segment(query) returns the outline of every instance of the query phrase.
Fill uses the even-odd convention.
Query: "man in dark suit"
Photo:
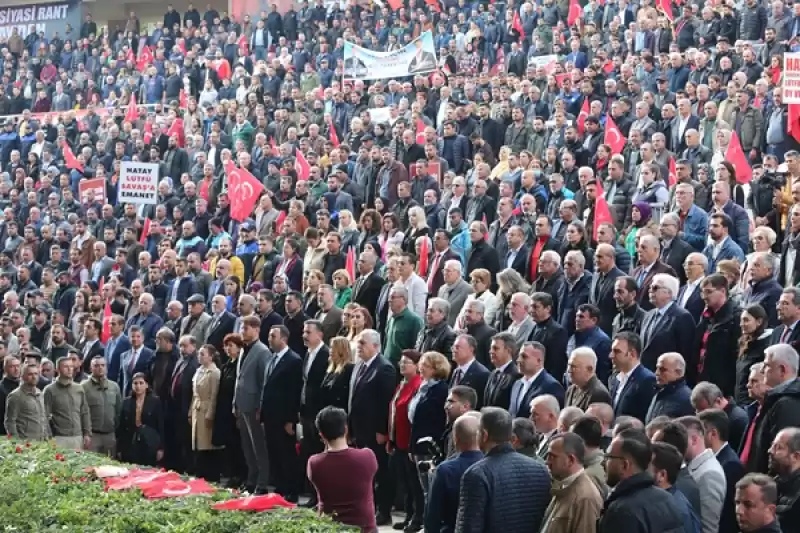
[[[702,298],[700,285],[706,274],[708,263],[706,256],[698,252],[693,252],[685,258],[684,270],[686,278],[679,291],[676,301],[676,305],[685,310],[690,314],[696,324],[700,322],[701,316],[705,307],[705,303]]]
[[[544,369],[545,347],[537,342],[526,342],[519,350],[517,358],[517,365],[522,375],[512,386],[509,411],[512,417],[529,418],[531,414],[530,405],[532,399],[545,394],[549,394],[556,398],[562,407],[564,402],[564,390],[557,380]]]
[[[217,295],[212,298],[211,309],[213,314],[208,329],[208,335],[205,342],[212,345],[222,354],[223,342],[226,335],[233,332],[236,317],[226,310],[226,297],[221,295]]]
[[[377,258],[373,252],[363,252],[359,255],[358,264],[358,268],[359,276],[356,280],[353,289],[351,301],[374,313],[382,289],[386,282],[382,277],[375,272],[375,267]]]
[[[301,394],[304,387],[303,366],[301,358],[288,347],[289,331],[284,325],[272,326],[269,335],[269,342],[273,355],[267,362],[263,392],[261,398],[261,419],[264,426],[270,466],[277,492],[290,502],[297,503],[301,487],[301,477],[295,445],[296,441],[295,433],[301,401]]]
[[[391,402],[397,382],[396,372],[393,365],[379,353],[381,344],[380,334],[376,331],[367,329],[359,335],[357,352],[358,360],[353,372],[349,402],[349,411],[350,435],[357,447],[372,449],[378,463],[378,470],[375,476],[375,502],[378,513],[376,519],[378,525],[385,525],[391,522],[390,514],[392,505],[393,480],[389,477],[386,444],[388,437],[389,411],[387,407]]]
[[[616,254],[613,246],[606,244],[599,244],[595,252],[595,269],[590,286],[589,303],[595,305],[600,311],[600,319],[598,326],[608,335],[612,335],[613,320],[617,310],[616,302],[614,298],[614,287],[616,279],[624,275],[622,271],[616,267]]]
[[[676,305],[675,300],[679,287],[677,278],[664,274],[658,274],[653,277],[649,297],[651,303],[654,308],[647,312],[642,322],[641,335],[642,348],[641,355],[641,363],[651,371],[655,370],[658,357],[664,353],[673,352],[684,354],[686,359],[694,361],[695,346],[694,337],[696,328],[694,321],[688,312]]]
[[[694,248],[687,242],[678,236],[681,225],[680,219],[677,213],[672,212],[663,214],[660,221],[661,247],[660,258],[661,262],[672,268],[678,275],[679,280],[681,284],[686,283],[687,277],[684,267],[684,263],[689,255],[694,252]]]
[[[553,296],[545,292],[535,292],[531,297],[532,302],[531,313],[535,324],[528,340],[542,344],[545,349],[544,369],[559,380],[567,369],[567,353],[568,335],[566,329],[553,318],[554,304]]]
[[[613,340],[611,351],[611,358],[613,367],[616,372],[609,380],[611,398],[615,417],[624,416],[631,416],[638,419],[643,423],[655,392],[656,382],[655,374],[642,365],[640,361],[641,343],[639,336],[631,332],[621,332]]]
[[[492,365],[489,356],[491,341],[498,330],[488,325],[485,320],[485,307],[483,301],[476,299],[471,299],[466,304],[463,315],[463,331],[472,336],[477,344],[476,355],[483,366],[488,367]],[[483,388],[478,393],[483,394]]]
[[[505,256],[500,258],[502,269],[510,268],[518,272],[524,279],[528,271],[530,255],[531,255],[530,247],[525,244],[525,236],[521,226],[515,226],[510,227],[506,235],[508,245],[508,249]]]
[[[781,324],[774,329],[770,338],[770,345],[775,344],[784,343],[789,344],[796,350],[800,350],[800,328],[797,323],[800,318],[800,289],[793,287],[789,287],[784,289],[778,301],[778,319]]]
[[[715,455],[725,474],[726,486],[726,493],[719,521],[719,531],[736,531],[735,503],[734,499],[736,483],[744,476],[745,470],[736,451],[728,442],[730,423],[728,416],[722,409],[706,409],[696,415],[704,426],[704,437],[706,445]]]
[[[314,428],[316,416],[325,406],[321,398],[323,380],[327,371],[330,353],[329,348],[323,343],[323,331],[321,323],[316,320],[307,320],[303,326],[302,339],[306,347],[306,352],[303,360],[302,371],[303,382],[300,397],[300,420],[303,428]],[[312,431],[304,431],[301,443],[302,472],[306,473],[305,466],[309,457],[324,450],[318,432]],[[312,502],[316,502],[316,493],[312,491]]]
[[[634,270],[632,276],[636,281],[639,291],[636,299],[643,310],[648,311],[654,307],[649,299],[649,293],[653,278],[656,274],[665,273],[677,278],[677,274],[672,268],[660,261],[660,244],[657,238],[651,235],[646,235],[640,238],[637,252],[639,256],[639,265]]]
[[[199,366],[197,351],[198,347],[197,342],[192,336],[187,335],[178,340],[178,345],[180,357],[176,363],[170,377],[169,395],[164,399],[165,411],[165,424],[167,428],[165,442],[165,464],[177,471],[184,471],[191,470],[193,462],[191,453],[192,447],[192,431],[189,419],[189,412],[193,397],[193,378]]]
[[[460,256],[450,249],[451,237],[450,233],[446,230],[441,228],[436,230],[433,243],[434,253],[430,261],[427,276],[428,294],[434,295],[438,295],[440,287],[444,284],[444,267],[448,260],[460,260]]]
[[[489,370],[475,358],[476,352],[478,345],[474,337],[466,334],[461,334],[456,339],[453,345],[453,361],[456,366],[451,374],[449,384],[450,388],[458,386],[468,386],[475,390],[477,394],[477,405],[471,406],[477,410],[483,406],[483,396],[487,382],[491,374]]]
[[[422,38],[419,38],[414,41],[415,47],[414,55],[408,65],[408,73],[410,74],[419,72],[420,73],[427,72],[436,68],[436,57],[432,52],[423,50],[424,43]]]
[[[82,343],[76,347],[81,351],[81,356],[84,362],[83,367],[83,372],[91,373],[91,361],[96,356],[104,356],[104,345],[99,341],[99,336],[102,329],[102,323],[96,318],[91,317],[86,320],[84,327],[84,338]]]
[[[120,373],[122,355],[132,347],[129,338],[123,333],[125,324],[124,318],[120,315],[113,314],[109,322],[110,336],[106,345],[104,352],[108,370],[107,373],[110,379],[117,381]]]
[[[513,385],[521,376],[513,360],[518,348],[514,335],[507,332],[500,332],[493,338],[490,350],[490,355],[494,368],[488,380],[484,394],[484,406],[500,407],[504,409],[509,409],[511,400],[511,393]]]
[[[129,328],[129,335],[131,347],[128,351],[122,354],[121,361],[121,365],[117,381],[123,396],[126,397],[131,393],[133,377],[137,372],[146,373],[154,356],[154,352],[150,349],[144,346],[144,336],[141,327],[134,325]]]

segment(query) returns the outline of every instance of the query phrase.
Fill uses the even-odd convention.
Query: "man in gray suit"
[[[114,260],[106,255],[107,249],[105,242],[100,241],[94,243],[93,248],[94,256],[95,260],[92,264],[89,274],[92,281],[99,283],[101,278],[108,280],[112,269],[114,265]]]
[[[187,335],[191,335],[195,339],[198,346],[205,344],[208,334],[209,327],[211,323],[211,316],[205,312],[205,298],[200,294],[194,294],[187,299],[188,309],[188,315],[181,320],[178,338]]]
[[[260,329],[260,319],[254,315],[245,318],[243,322],[242,335],[244,342],[244,347],[234,394],[234,405],[235,413],[238,417],[243,451],[248,470],[245,486],[247,491],[256,494],[266,494],[268,490],[269,474],[268,456],[264,431],[260,421],[260,406],[264,383],[265,373],[268,362],[273,356],[267,347],[259,341]]]
[[[458,316],[465,303],[468,296],[474,293],[474,291],[470,284],[465,281],[461,274],[461,263],[456,259],[446,261],[443,271],[444,284],[439,289],[438,297],[446,300],[450,305],[450,310],[448,314],[447,321],[450,326],[454,327]]]

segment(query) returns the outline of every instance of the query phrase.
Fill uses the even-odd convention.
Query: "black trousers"
[[[307,469],[307,464],[310,457],[324,451],[324,446],[316,429],[314,418],[301,417],[301,422],[303,429],[303,437],[301,441],[300,457],[301,461],[300,467],[302,468],[301,475],[305,485],[304,490],[308,490],[312,494],[312,498],[316,498],[316,491],[308,480],[306,475]]]
[[[219,450],[205,450],[201,451],[195,451],[194,463],[195,467],[195,475],[211,482],[217,482],[220,478],[220,471]]]
[[[272,481],[276,487],[276,491],[285,497],[299,495],[302,484],[302,479],[300,469],[300,461],[297,452],[296,436],[288,434],[282,424],[266,423],[264,427]]]
[[[361,444],[357,443],[359,448],[368,448],[372,450],[376,458],[378,467],[374,480],[374,498],[377,511],[382,515],[390,516],[393,502],[394,486],[392,478],[389,471],[389,461],[385,443],[379,445],[373,438],[371,441]]]
[[[424,506],[425,504],[424,493],[413,457],[406,451],[395,449],[389,459],[391,477],[393,482],[392,485],[393,490],[397,485],[400,481],[405,488],[405,499],[404,503],[405,517],[406,522],[417,524],[422,524],[424,519]]]

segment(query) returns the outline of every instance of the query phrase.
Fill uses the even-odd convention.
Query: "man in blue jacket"
[[[685,361],[681,354],[674,352],[662,354],[658,359],[655,372],[657,385],[655,394],[648,410],[645,422],[647,424],[655,418],[663,415],[673,418],[692,415],[694,411],[691,401],[691,390],[686,383],[685,375],[686,367]]]
[[[716,181],[712,187],[713,211],[722,211],[731,218],[732,224],[730,231],[730,235],[732,240],[737,243],[743,252],[747,252],[749,248],[749,232],[750,222],[749,217],[745,209],[732,201],[730,186],[727,182],[721,181]]]
[[[709,234],[711,241],[706,246],[703,252],[708,261],[708,273],[712,273],[716,271],[716,265],[723,260],[732,259],[736,259],[740,264],[744,262],[745,256],[743,250],[730,234],[733,222],[730,216],[724,213],[715,213],[710,217],[709,226]]]

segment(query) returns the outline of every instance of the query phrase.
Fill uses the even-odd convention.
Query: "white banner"
[[[360,79],[365,80],[376,79],[399,78],[411,75],[431,72],[437,69],[437,59],[431,32],[429,30],[401,49],[393,52],[379,52],[363,48],[349,42],[345,41],[344,56],[344,78],[352,80]]]
[[[124,161],[121,165],[118,189],[119,193],[118,202],[123,203],[157,205],[159,174],[159,165],[154,163],[142,163],[138,162]]]
[[[782,89],[782,93],[783,103],[788,104],[800,104],[800,53],[787,53],[784,53],[784,63]]]

